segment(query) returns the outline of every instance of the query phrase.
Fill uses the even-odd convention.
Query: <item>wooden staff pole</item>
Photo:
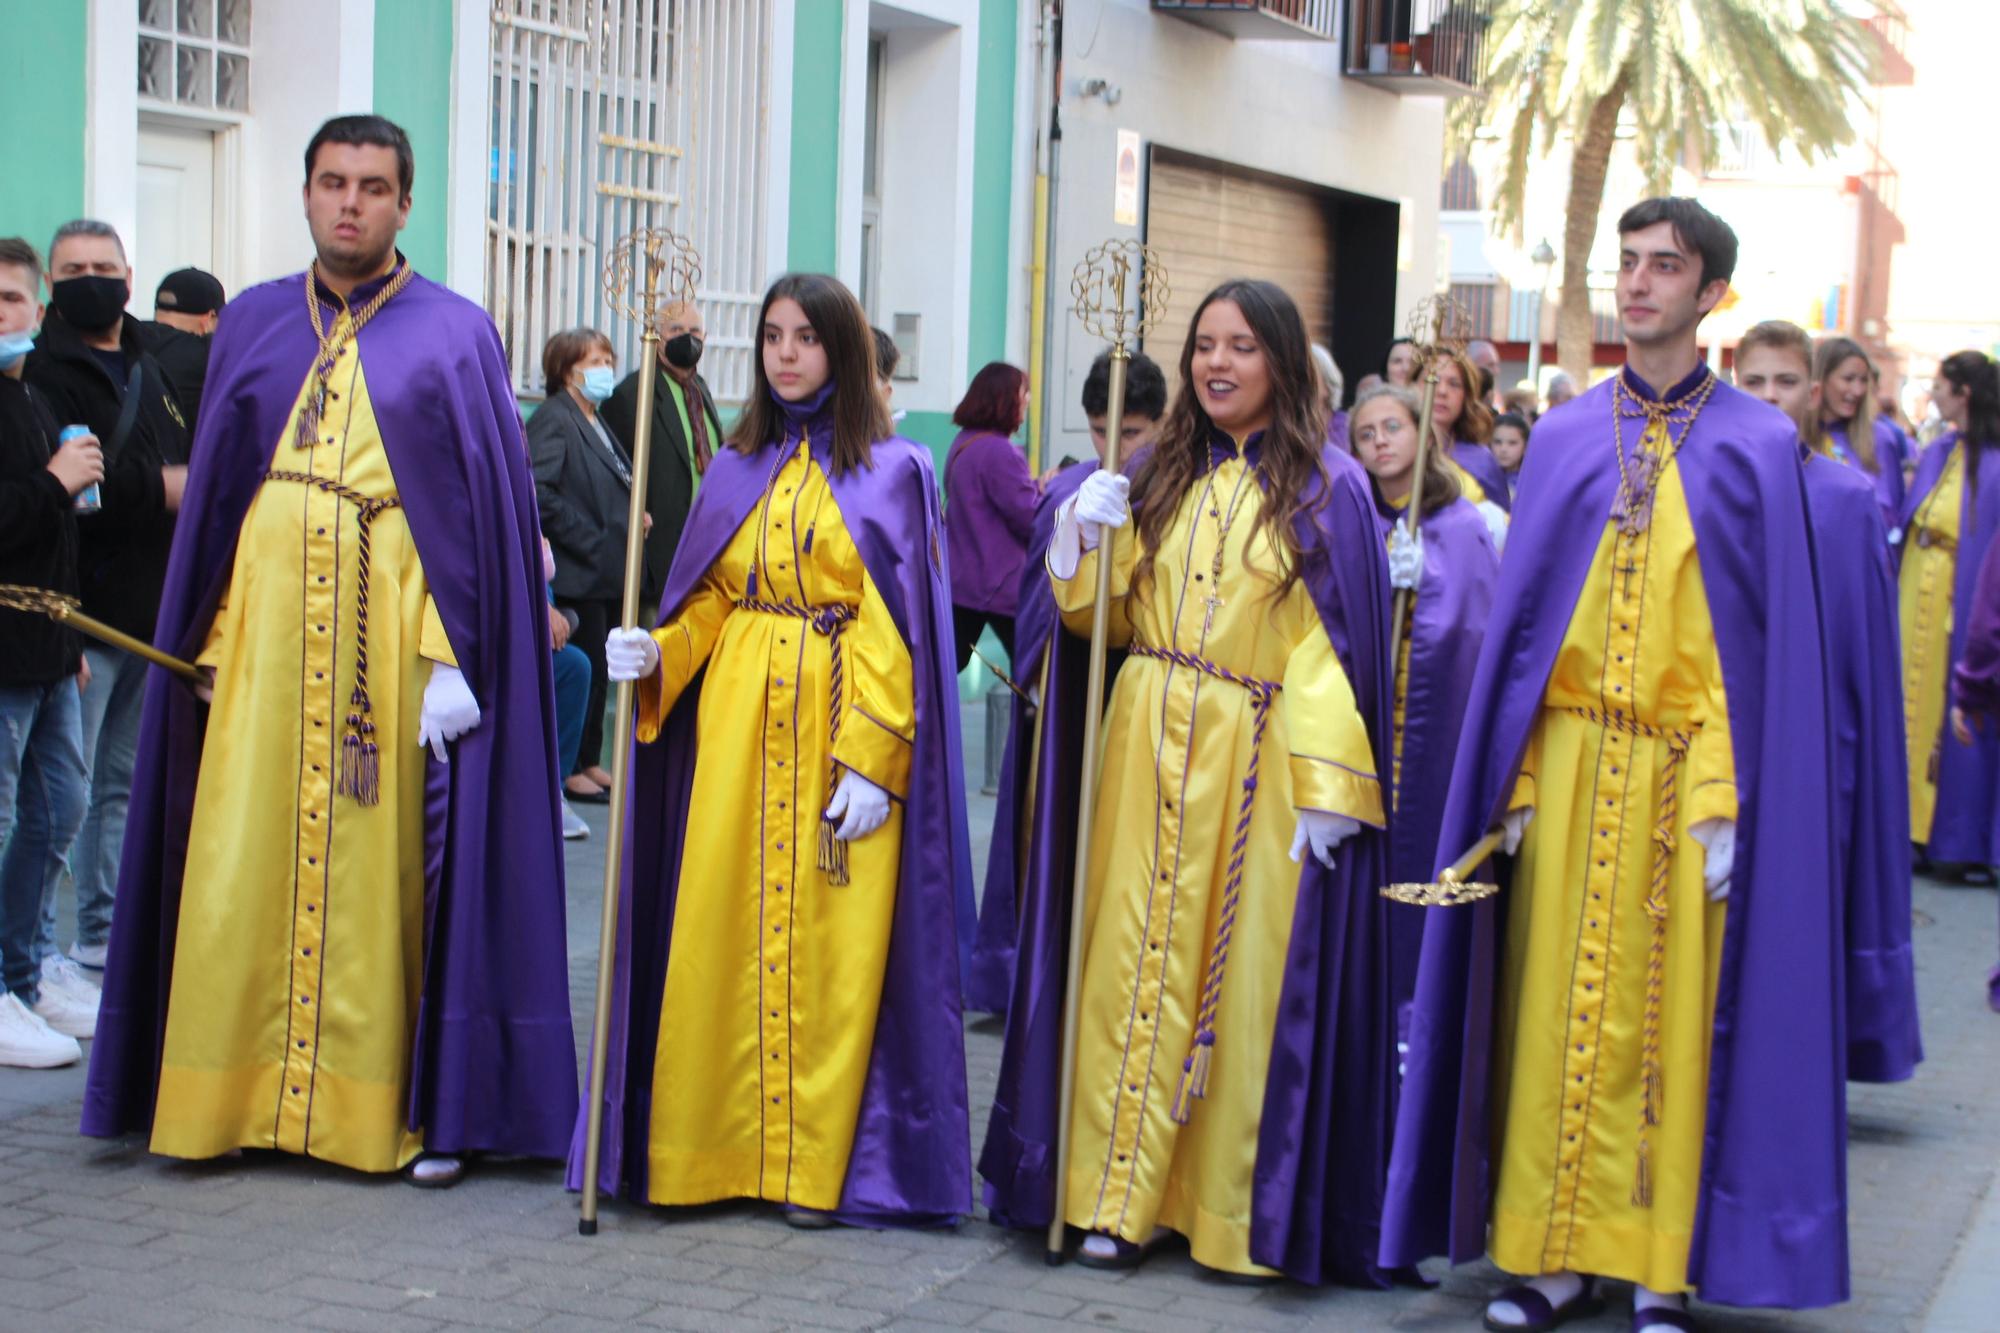
[[[609,1026],[624,841],[635,718],[633,681],[617,683],[614,708],[614,745],[600,931],[599,956],[589,1070],[585,1154],[579,1233],[596,1235]],[[620,628],[637,629],[644,554],[644,520],[659,338],[656,314],[660,265],[648,255],[631,473],[631,481]]]
[[[1048,1233],[1046,1260],[1051,1266],[1062,1263],[1066,1254],[1066,1186],[1073,1135],[1070,1126],[1078,1034],[1083,932],[1100,756],[1100,727],[1108,645],[1115,528],[1100,531],[1083,720],[1083,765],[1076,843],[1064,999],[1063,1042],[1058,1114],[1058,1141],[1053,1214]],[[1120,439],[1129,351],[1122,337],[1113,343],[1109,361],[1106,432],[1114,460]]]

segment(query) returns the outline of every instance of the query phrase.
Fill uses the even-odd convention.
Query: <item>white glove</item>
[[[1422,532],[1411,533],[1406,516],[1398,518],[1388,538],[1388,560],[1392,588],[1415,590],[1420,586],[1423,564]]]
[[[1501,850],[1506,854],[1511,856],[1517,854],[1526,830],[1534,815],[1534,807],[1530,806],[1508,811],[1503,817],[1503,835]]]
[[[1319,810],[1299,810],[1290,855],[1293,862],[1300,863],[1308,847],[1319,864],[1329,869],[1334,868],[1334,854],[1341,843],[1359,832],[1361,824],[1350,818]]]
[[[1130,480],[1119,474],[1106,472],[1100,469],[1086,478],[1075,495],[1058,510],[1048,554],[1049,569],[1057,578],[1065,579],[1073,577],[1083,553],[1098,547],[1102,527],[1122,527],[1130,518],[1128,498]]]
[[[1727,899],[1733,870],[1736,826],[1734,819],[1713,818],[1691,825],[1688,834],[1705,848],[1704,886],[1709,900],[1718,902]]]
[[[1509,528],[1510,520],[1508,514],[1492,501],[1483,499],[1476,507],[1481,516],[1485,521],[1496,552],[1503,550]]]
[[[1888,544],[1893,548],[1901,545],[1905,535],[1901,526],[1890,528],[1887,535]]]
[[[477,726],[481,719],[481,713],[471,689],[457,668],[434,662],[422,701],[418,741],[420,746],[428,745],[439,762],[449,762],[446,746]]]
[[[836,837],[843,841],[851,841],[876,831],[887,821],[890,811],[890,798],[887,792],[851,769],[844,769],[825,814],[827,821],[837,822]]]
[[[551,543],[543,536],[541,543],[543,569],[545,582],[551,582],[555,576],[556,570],[556,561]]]
[[[658,669],[660,660],[659,645],[649,632],[635,628],[629,629],[612,629],[607,635],[604,650],[607,679],[615,684],[649,679]]]

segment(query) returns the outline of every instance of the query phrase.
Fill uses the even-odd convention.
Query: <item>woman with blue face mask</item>
[[[618,624],[631,482],[631,459],[599,417],[598,406],[609,398],[618,378],[610,339],[592,328],[575,328],[554,334],[543,351],[547,399],[529,418],[527,433],[544,535],[554,550],[556,568],[551,585],[558,609],[576,622],[570,641],[591,659],[591,687],[580,744],[565,774],[565,799],[593,803],[608,802],[609,775],[602,767],[605,674],[603,649],[607,631]]]

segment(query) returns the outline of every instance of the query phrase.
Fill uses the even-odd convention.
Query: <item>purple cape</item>
[[[1504,511],[1510,511],[1513,503],[1513,492],[1500,465],[1487,446],[1467,441],[1457,441],[1452,448],[1452,460],[1478,482],[1486,498]]]
[[[532,477],[499,336],[483,310],[420,276],[364,326],[358,341],[376,417],[426,579],[483,721],[455,744],[450,764],[429,763],[426,790],[426,960],[415,1036],[409,1122],[432,1152],[484,1151],[561,1158],[577,1103],[564,933],[564,874],[555,783],[556,751],[549,634]],[[150,672],[102,1002],[82,1116],[83,1133],[105,1137],[148,1129],[153,1117],[192,807],[208,711],[175,676]],[[170,557],[155,642],[186,659],[200,651],[231,569],[240,531],[312,362],[316,345],[303,304],[303,274],[247,290],[231,301],[215,338],[188,483]]]
[[[1958,744],[1945,726],[1933,740],[1937,762],[1937,796],[1927,852],[1931,859],[1945,863],[2000,864],[2000,728],[1981,728],[1970,746]],[[1979,569],[2000,528],[2000,445],[1976,450],[1976,468],[1968,467],[1961,508],[1959,537],[1954,568],[1953,617],[1948,661],[1955,664],[1963,660],[1973,616]],[[1909,491],[1901,524],[1906,530],[1941,474],[1951,450],[1961,443],[1957,431],[1935,440],[1922,456]]]
[[[1807,455],[1805,482],[1826,647],[1829,702],[1833,720],[1837,873],[1845,904],[1847,1076],[1854,1081],[1893,1082],[1908,1079],[1922,1058],[1911,946],[1911,866],[1896,586],[1876,489],[1867,474],[1819,455]]]
[[[1021,689],[1033,690],[1042,680],[1042,653],[1049,648],[1047,699],[1039,713],[1017,696],[1013,698],[975,942],[966,987],[967,1008],[1004,1015],[1008,1007],[1020,928],[1017,882],[1021,869],[1018,822],[1027,795],[1034,734],[1038,719],[1046,738],[1077,728],[1085,689],[1087,657],[1066,645],[1044,563],[1057,511],[1099,464],[1092,460],[1071,465],[1051,479],[1036,510],[1020,584],[1015,621],[1014,666]],[[1075,821],[1080,754],[1045,739],[1031,826],[1057,828],[1055,838],[1038,846],[1029,874],[1072,874],[1073,830],[1061,830],[1062,823]]]
[[[2000,716],[2000,542],[1988,547],[1977,577],[1963,654],[1952,668],[1952,700],[1959,708],[1988,720]]]
[[[972,1210],[960,971],[969,942],[971,884],[950,607],[935,483],[928,449],[898,437],[874,444],[871,465],[842,474],[827,468],[835,503],[911,654],[917,727],[902,833],[900,872],[879,1013],[838,1218],[853,1225],[944,1225]],[[655,1057],[689,804],[697,763],[700,677],[680,697],[654,744],[635,744],[631,803],[621,887],[599,1181],[601,1188],[632,1201],[645,1202]],[[698,492],[664,590],[658,622],[665,624],[720,556],[760,499],[786,441],[746,456],[733,448],[718,449]],[[817,458],[829,457],[832,413],[822,409],[803,422]],[[581,1188],[586,1122],[577,1118],[567,1182]]]
[[[1400,780],[1389,831],[1387,882],[1427,882],[1438,859],[1438,836],[1472,676],[1497,583],[1499,563],[1487,525],[1475,507],[1460,498],[1422,520],[1424,571],[1413,615]],[[1391,994],[1400,1016],[1415,994],[1417,960],[1427,912],[1413,905],[1387,902],[1389,920]],[[1385,542],[1398,514],[1378,503],[1376,525]]]
[[[1386,964],[1387,914],[1377,891],[1385,866],[1385,837],[1366,828],[1343,846],[1331,872],[1309,858],[1301,876],[1280,998],[1256,1156],[1250,1257],[1301,1281],[1387,1285],[1375,1259],[1387,1150],[1393,1058]],[[980,1163],[989,1212],[1002,1225],[1045,1228],[1053,1217],[1063,1006],[1072,872],[1054,849],[1073,837],[1072,820],[1049,819],[1034,828],[1033,867],[1022,906],[1019,951],[996,1093]],[[1321,455],[1330,485],[1302,508],[1296,528],[1304,554],[1302,577],[1353,687],[1376,754],[1386,754],[1391,699],[1387,649],[1389,598],[1385,553],[1375,530],[1368,479],[1354,459],[1328,446]],[[1044,750],[1045,775],[1057,763],[1080,775],[1079,726],[1052,724]]]
[[[1844,462],[1860,471],[1875,493],[1885,527],[1894,528],[1899,522],[1906,502],[1904,441],[1900,431],[1887,418],[1875,416],[1872,426],[1877,466],[1874,474],[1867,473],[1853,454],[1849,441],[1848,423],[1834,423],[1827,431],[1829,442],[1834,451]]]
[[[1848,1297],[1840,911],[1834,895],[1827,695],[1796,428],[1779,411],[1719,385],[1678,455],[1727,694],[1739,804],[1735,857],[1713,1031],[1701,1183],[1687,1278],[1704,1300],[1743,1306],[1813,1307]],[[1618,485],[1611,438],[1612,384],[1608,380],[1544,419],[1529,455],[1488,631],[1473,683],[1440,841],[1441,864],[1478,840],[1502,815]],[[1427,922],[1383,1227],[1382,1262],[1400,1266],[1440,1252],[1461,1263],[1483,1254],[1490,1208],[1491,1059],[1504,894],[1472,906],[1436,909]]]

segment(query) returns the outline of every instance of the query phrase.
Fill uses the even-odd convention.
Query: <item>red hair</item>
[[[1009,437],[1020,428],[1022,417],[1022,392],[1028,380],[1025,372],[1010,364],[996,361],[987,364],[975,376],[953,414],[953,423],[963,430],[983,431]]]

